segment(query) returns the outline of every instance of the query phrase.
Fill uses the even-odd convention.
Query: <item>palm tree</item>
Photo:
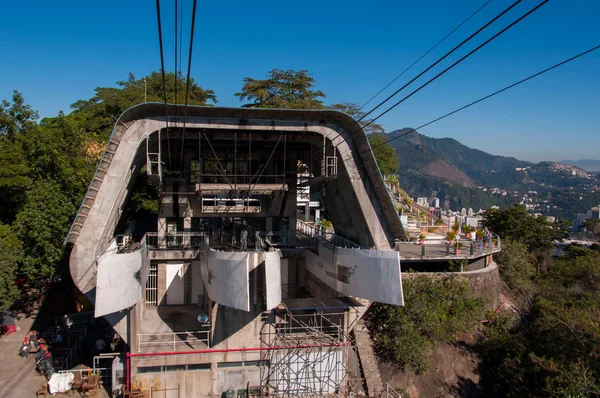
[[[384,177],[384,180],[387,184],[392,194],[396,195],[398,193],[399,185],[400,187],[398,176],[395,174],[389,174]]]

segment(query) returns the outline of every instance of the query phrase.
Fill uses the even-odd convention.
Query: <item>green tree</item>
[[[9,223],[13,221],[16,214],[23,201],[26,192],[32,181],[29,175],[31,171],[27,162],[26,162],[23,150],[20,144],[6,138],[0,138],[0,222]]]
[[[593,234],[597,240],[600,240],[600,219],[589,219],[585,221],[584,226],[586,230]]]
[[[76,121],[60,112],[57,118],[44,118],[38,127],[30,132],[24,134],[22,141],[23,152],[29,167],[29,177],[35,181],[53,180],[60,185],[60,189],[71,201],[75,205],[79,204],[93,175],[97,163],[95,159],[91,159],[86,156],[86,149],[90,138],[82,132]]]
[[[551,248],[553,240],[561,240],[569,237],[569,229],[567,225],[563,223],[550,223],[545,216],[535,217],[527,212],[525,206],[521,205],[515,205],[506,209],[492,209],[484,214],[483,224],[502,238],[510,238],[527,246],[528,250],[533,251]]]
[[[12,97],[12,103],[6,100],[3,100],[0,106],[0,137],[5,137],[12,140],[17,134],[28,130],[36,124],[36,121],[39,117],[37,111],[34,111],[31,106],[25,103],[23,96],[19,92],[15,90]]]
[[[11,102],[4,99],[0,105],[0,222],[11,223],[14,219],[19,207],[22,203],[27,189],[31,183],[29,166],[26,161],[22,146],[22,136],[31,132],[37,127],[38,114],[25,101],[23,97],[18,91],[14,91]]]
[[[21,242],[8,225],[0,224],[0,310],[5,310],[10,308],[18,296],[18,290],[16,284],[16,273],[21,254]]]
[[[528,309],[519,305],[519,316],[500,314],[486,330],[479,344],[484,392],[486,396],[510,397],[519,396],[544,397],[587,397],[600,395],[600,364],[598,360],[600,349],[598,337],[600,330],[600,268],[600,254],[589,249],[577,248],[568,251],[566,256],[552,261],[547,273],[533,276],[536,287],[536,291],[531,300],[532,304]],[[523,255],[519,261],[527,261]],[[522,252],[523,246],[518,249]]]
[[[388,138],[383,134],[372,134],[367,137],[380,170],[383,175],[388,175],[395,174],[398,169],[398,164],[399,160],[395,150],[387,143]]]
[[[105,139],[109,136],[117,119],[124,111],[137,104],[144,102],[144,79],[138,79],[131,73],[126,81],[117,82],[117,87],[99,87],[95,89],[96,94],[91,99],[78,101],[71,105],[74,111],[70,116],[79,120],[86,132],[102,135]],[[175,73],[170,72],[166,74],[167,102],[172,103],[178,102],[182,105],[185,101],[185,88],[187,83],[186,76],[178,75],[177,85],[175,85]],[[194,79],[190,77],[189,105],[202,105],[215,104],[217,100],[214,91],[202,88]],[[146,77],[147,97],[148,102],[164,102],[164,96],[162,76],[161,72],[153,72]]]
[[[31,279],[43,280],[53,275],[56,263],[60,260],[63,254],[63,241],[69,229],[71,220],[77,209],[72,200],[63,191],[62,187],[58,183],[47,180],[35,181],[27,195],[25,203],[17,215],[14,226],[18,236],[23,243],[23,259],[21,271]]]
[[[280,108],[303,109],[321,109],[324,107],[323,102],[318,98],[325,98],[325,94],[322,91],[314,89],[316,81],[307,70],[302,70],[298,71],[290,70],[272,69],[265,79],[255,79],[247,76],[243,80],[244,84],[241,91],[235,94],[242,101],[247,102],[241,107],[250,108]]]
[[[377,352],[382,359],[392,362],[404,369],[410,369],[422,374],[427,368],[432,347],[439,342],[454,342],[458,334],[472,328],[481,318],[483,310],[483,303],[481,299],[469,297],[467,284],[451,277],[439,280],[433,280],[417,277],[402,281],[406,306],[374,304],[369,315],[369,320]]]
[[[347,102],[342,102],[344,103],[332,104],[328,108],[344,112],[353,117],[355,120],[361,120],[359,124],[364,130],[366,134],[384,134],[385,130],[381,124],[376,123],[372,123],[372,119],[366,119],[362,120],[366,113],[360,109],[360,105],[355,103]]]

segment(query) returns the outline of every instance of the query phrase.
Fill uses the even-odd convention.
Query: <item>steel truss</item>
[[[264,352],[262,359],[270,365],[263,368],[261,374],[261,395],[293,397],[346,396],[358,384],[362,384],[354,339],[348,334],[346,322],[348,314],[343,312],[329,313],[314,310],[310,311],[285,311],[275,313],[275,320],[269,324],[265,324],[261,337],[263,344],[270,348]]]

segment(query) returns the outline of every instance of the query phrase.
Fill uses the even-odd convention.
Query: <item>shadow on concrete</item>
[[[265,275],[265,263],[264,262],[249,272],[250,288],[250,311],[248,312],[232,308],[217,304],[213,330],[212,347],[226,340],[250,323],[258,316],[260,316],[265,307],[264,297]]]

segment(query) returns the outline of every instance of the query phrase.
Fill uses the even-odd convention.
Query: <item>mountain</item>
[[[560,162],[563,163],[575,166],[585,170],[589,172],[596,172],[594,173],[600,172],[600,160],[588,159],[583,159],[579,160],[564,160]]]
[[[443,204],[455,210],[462,208],[484,209],[494,205],[504,206],[513,203],[523,203],[531,206],[533,211],[565,218],[574,218],[577,212],[587,212],[589,203],[600,203],[600,176],[589,173],[579,167],[560,162],[541,162],[537,164],[516,159],[512,157],[496,156],[467,146],[451,138],[434,138],[425,136],[406,128],[388,133],[389,144],[395,149],[399,158],[399,167],[398,174],[401,186],[413,197],[439,198]]]
[[[412,129],[405,128],[388,133],[390,139],[402,136],[389,144],[396,150],[400,158],[400,168],[418,168],[423,173],[444,178],[465,187],[480,185],[490,186],[509,185],[519,178],[517,169],[532,166],[531,162],[521,161],[511,157],[496,156],[476,149],[470,148],[451,138],[433,138],[422,135],[415,131],[401,136]]]

